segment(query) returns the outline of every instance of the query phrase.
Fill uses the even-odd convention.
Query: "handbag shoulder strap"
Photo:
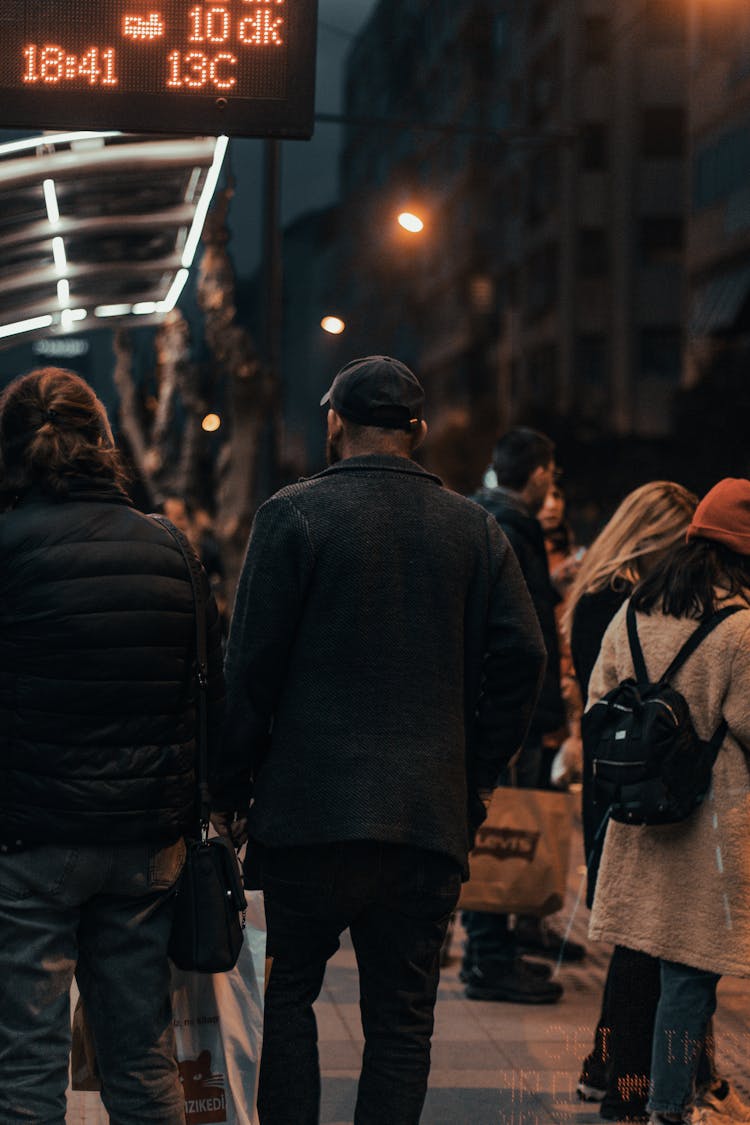
[[[208,745],[207,704],[208,666],[206,612],[207,608],[203,590],[201,565],[186,537],[170,520],[160,515],[152,515],[152,519],[162,525],[175,541],[185,562],[192,590],[195,623],[197,699],[198,728],[197,733],[197,780],[200,810],[201,832],[207,839],[210,811],[210,795],[208,787]]]

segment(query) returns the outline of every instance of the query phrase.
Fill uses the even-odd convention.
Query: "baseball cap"
[[[329,390],[321,400],[321,406],[329,406],[344,418],[360,425],[413,432],[421,421],[425,397],[423,388],[414,373],[401,361],[387,356],[374,355],[353,360],[337,373]]]

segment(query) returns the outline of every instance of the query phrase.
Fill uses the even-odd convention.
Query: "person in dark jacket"
[[[418,1125],[426,1090],[441,944],[467,868],[467,854],[500,770],[519,750],[531,715],[544,662],[542,637],[515,558],[497,523],[478,506],[449,491],[411,459],[424,434],[423,390],[414,374],[398,360],[375,356],[354,361],[339,372],[326,396],[329,468],[311,479],[284,489],[259,509],[239,585],[227,654],[228,716],[222,763],[223,783],[215,785],[214,808],[225,809],[225,832],[239,801],[254,796],[249,818],[251,876],[257,876],[265,892],[269,956],[274,957],[267,994],[259,1099],[261,1125],[310,1125],[318,1121],[320,1084],[313,1005],[342,931],[349,926],[358,962],[365,1047],[354,1122],[358,1125]]]
[[[537,517],[556,475],[554,444],[545,435],[528,428],[511,429],[497,441],[493,454],[493,471],[498,485],[481,489],[474,497],[495,519],[511,543],[536,610],[548,657],[541,693],[516,771],[515,784],[531,789],[542,785],[542,744],[545,733],[559,730],[565,721],[565,709],[561,690],[559,649],[555,608],[560,599],[550,580],[544,535]],[[553,1003],[562,997],[562,985],[550,979],[547,966],[520,956],[522,952],[581,959],[584,948],[572,942],[565,943],[552,931],[542,931],[536,919],[519,919],[517,932],[510,928],[508,916],[472,911],[463,914],[467,940],[461,974],[469,999],[532,1003]]]
[[[123,488],[123,472],[103,405],[80,377],[49,367],[12,382],[0,400],[0,736],[0,1121],[64,1122],[70,1036],[69,993],[74,973],[88,1014],[102,1080],[102,1097],[112,1119],[123,1125],[148,1122],[184,1125],[184,1101],[174,1056],[167,953],[175,885],[185,857],[184,833],[193,826],[195,810],[194,619],[192,589],[182,556],[166,529],[133,509]],[[211,731],[219,734],[223,691],[217,614],[209,602]]]

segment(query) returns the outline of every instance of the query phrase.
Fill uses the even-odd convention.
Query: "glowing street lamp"
[[[420,217],[412,212],[405,211],[398,214],[398,224],[406,231],[414,234],[422,232],[424,228],[424,222]]]
[[[341,335],[345,330],[346,324],[340,317],[332,315],[326,315],[321,321],[321,328],[326,332],[332,335]]]
[[[220,416],[214,413],[208,413],[203,419],[201,424],[204,431],[210,433],[218,431],[222,425]]]

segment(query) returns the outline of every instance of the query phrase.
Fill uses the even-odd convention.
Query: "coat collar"
[[[373,454],[348,458],[337,463],[308,479],[318,479],[338,473],[347,472],[391,472],[418,477],[442,486],[442,480],[436,475],[429,473],[416,462],[408,458],[398,456],[377,454]]]
[[[37,485],[33,485],[20,497],[14,506],[18,508],[33,505],[45,505],[72,502],[86,502],[113,503],[132,507],[132,502],[123,490],[110,481],[97,478],[71,477],[66,494],[59,497],[51,494]]]

